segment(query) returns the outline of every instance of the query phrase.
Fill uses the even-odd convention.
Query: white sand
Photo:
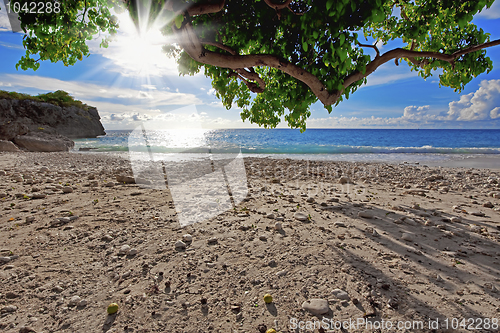
[[[321,320],[327,322],[369,320],[374,324],[390,321],[394,326],[421,320],[425,330],[409,329],[405,332],[430,332],[429,319],[443,325],[437,332],[452,332],[452,326],[464,319],[467,326],[473,319],[478,332],[493,332],[491,319],[498,324],[500,287],[500,198],[491,196],[500,192],[500,172],[489,169],[455,169],[418,166],[331,162],[315,162],[246,158],[245,163],[250,195],[234,209],[184,228],[180,227],[169,190],[146,189],[134,184],[118,184],[108,188],[106,182],[116,182],[116,174],[132,175],[128,161],[95,154],[48,153],[1,153],[0,169],[7,173],[0,177],[1,210],[0,256],[9,257],[0,267],[1,328],[6,332],[19,332],[21,327],[28,326],[36,332],[259,332],[264,326],[282,332],[319,332],[293,329],[301,320],[303,328]],[[328,300],[328,314],[315,316],[302,309],[302,304],[311,298]],[[174,246],[187,233],[193,238],[183,251]],[[105,308],[110,302],[119,303],[118,315],[108,316]],[[192,170],[191,175],[203,175],[205,171],[193,164],[183,165],[182,170]],[[118,255],[124,244],[138,251],[134,256]],[[377,330],[361,326],[345,332],[373,332]],[[56,187],[68,184],[74,190],[65,194]],[[49,193],[44,199],[28,199],[31,194]],[[267,292],[273,296],[273,302],[266,305],[262,299]],[[354,184],[338,184],[340,176],[348,177]],[[305,222],[293,217],[298,211],[308,217]],[[275,230],[276,221],[282,223],[282,230]],[[489,158],[480,162],[497,163]],[[97,187],[88,186],[96,180]]]

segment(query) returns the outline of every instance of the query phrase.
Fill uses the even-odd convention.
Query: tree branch
[[[238,74],[246,79],[256,81],[259,87],[255,86],[253,90],[251,89],[252,92],[257,93],[262,93],[265,89],[266,85],[263,79],[251,68],[251,72],[244,69],[237,69],[235,70]]]
[[[376,52],[377,53],[376,57],[379,57],[380,55],[379,49],[378,49],[376,45],[364,44],[362,44],[358,42],[358,46],[363,47],[368,47],[373,48]]]
[[[265,88],[265,84],[264,85],[264,87],[261,87],[255,83],[248,80],[239,72],[241,71],[237,69],[237,72],[234,72],[234,71],[230,73],[229,77],[234,76],[238,78],[244,82],[246,84],[250,91],[254,92],[255,93],[260,93],[264,92]],[[263,81],[259,76],[259,80],[260,80],[264,83]]]
[[[81,22],[82,24],[85,18],[86,13],[88,8],[87,7],[87,0],[85,0],[85,8],[82,16],[82,20]]]
[[[199,41],[204,45],[209,45],[214,46],[221,49],[226,51],[233,55],[237,55],[238,54],[236,51],[229,47],[221,43],[217,42],[203,41]]]
[[[276,68],[305,83],[324,105],[331,105],[335,103],[340,96],[340,92],[336,91],[332,93],[328,92],[325,86],[316,76],[305,70],[289,62],[270,54],[248,55],[229,55],[217,53],[204,49],[197,37],[189,21],[178,30],[174,25],[172,28],[177,35],[177,40],[179,44],[185,51],[189,55],[196,61],[201,63],[224,68],[227,68],[235,70],[245,68],[250,68],[256,66],[266,66]]]
[[[355,82],[364,78],[371,74],[381,65],[395,58],[408,58],[410,61],[416,57],[426,57],[446,61],[453,65],[455,60],[460,56],[494,46],[500,45],[500,39],[498,39],[493,41],[474,46],[461,50],[457,51],[452,54],[446,54],[435,52],[416,51],[399,48],[394,49],[385,53],[381,57],[376,58],[367,65],[365,73],[360,72],[356,72],[348,76],[343,83],[344,88],[346,88]]]
[[[282,10],[280,9],[288,8],[289,4],[293,1],[291,0],[287,0],[283,3],[281,4],[276,4],[274,3],[270,0],[264,0],[264,1],[268,6],[277,10]]]
[[[173,24],[172,29],[177,38],[178,43],[191,58],[200,63],[234,70],[245,82],[252,92],[264,92],[265,84],[258,74],[253,71],[252,67],[259,66],[264,66],[276,68],[306,84],[320,101],[325,105],[332,105],[336,103],[346,88],[371,74],[380,66],[393,59],[404,58],[415,61],[415,57],[432,58],[449,62],[453,65],[455,60],[462,55],[500,44],[500,39],[474,46],[448,54],[436,52],[417,51],[397,48],[387,52],[382,55],[378,54],[367,66],[364,73],[358,71],[351,74],[346,77],[343,84],[343,89],[329,92],[324,85],[316,76],[304,69],[274,55],[266,54],[239,55],[229,51],[230,55],[210,51],[205,49],[195,33],[188,12],[186,22],[178,29]],[[213,45],[225,50],[225,45],[217,43]],[[254,83],[248,82],[248,80],[257,82],[259,87]],[[377,50],[376,46],[369,45]],[[249,67],[250,71],[244,70]]]
[[[222,10],[225,4],[225,0],[221,0],[217,3],[209,4],[195,4],[186,8],[185,9],[185,5],[177,1],[172,0],[168,0],[165,4],[165,8],[169,11],[176,12],[174,13],[179,14],[186,10],[189,15],[192,16],[201,15],[205,14],[216,13]]]

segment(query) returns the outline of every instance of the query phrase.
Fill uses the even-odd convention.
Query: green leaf
[[[345,35],[346,34],[341,34],[340,36],[340,40],[339,41],[341,47],[344,43],[346,38]]]
[[[175,17],[174,22],[178,30],[179,29],[180,29],[184,20],[184,16],[183,15],[179,15]]]
[[[347,57],[347,50],[340,48],[341,49],[337,49],[337,54],[338,54],[341,61],[342,62],[344,62]]]
[[[308,50],[308,46],[307,42],[303,42],[302,45],[304,51],[307,52]]]
[[[326,4],[326,9],[329,10],[330,10],[330,9],[332,6],[334,2],[334,0],[328,0]]]

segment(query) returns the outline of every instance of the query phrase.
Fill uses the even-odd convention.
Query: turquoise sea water
[[[500,155],[500,130],[421,129],[309,129],[302,133],[298,130],[283,129],[226,129],[222,130],[174,130],[139,132],[125,131],[106,131],[108,135],[94,139],[75,139],[75,150],[91,148],[93,152],[126,152],[130,150],[165,155],[166,159],[175,155],[187,157],[205,152],[208,147],[213,152],[232,152],[236,149],[249,156],[266,156],[317,159],[360,160],[380,160],[385,161],[450,159],[475,155]]]

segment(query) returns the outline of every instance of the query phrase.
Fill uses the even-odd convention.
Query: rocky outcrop
[[[10,141],[0,140],[0,152],[15,152],[19,151],[19,149],[14,143]]]
[[[76,106],[68,106],[63,107],[49,103],[30,100],[4,99],[0,99],[0,139],[7,140],[13,140],[16,136],[23,135],[27,133],[40,132],[51,134],[59,134],[71,138],[93,138],[105,134],[97,109],[92,107],[81,108]]]
[[[25,135],[16,136],[13,141],[17,145],[20,147],[30,151],[43,152],[49,152],[68,151],[74,147],[74,142],[66,137],[65,136],[50,134],[43,133],[37,132],[39,133],[32,133]]]

